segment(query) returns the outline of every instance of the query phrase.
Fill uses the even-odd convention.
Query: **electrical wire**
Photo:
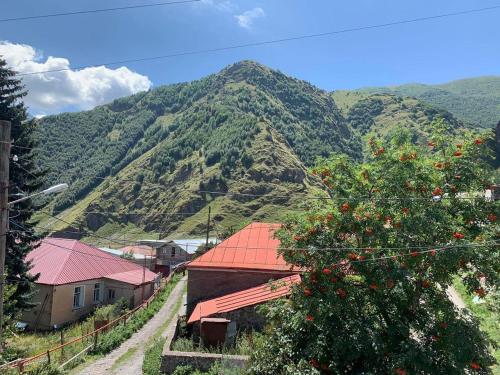
[[[46,73],[52,73],[89,68],[99,66],[109,66],[140,62],[173,58],[178,57],[204,54],[260,46],[277,44],[286,42],[317,38],[368,30],[390,27],[398,25],[409,24],[438,19],[463,15],[500,9],[500,5],[472,9],[429,16],[414,18],[391,22],[344,29],[319,33],[295,36],[269,40],[239,44],[228,46],[179,52],[161,55],[139,58],[135,58],[84,65],[70,68],[53,69],[21,73],[17,76],[25,76]]]
[[[154,7],[192,3],[200,2],[202,0],[179,0],[181,1],[164,2],[145,4],[126,6],[110,8],[93,9],[87,10],[58,13],[27,16],[8,18],[0,19],[0,22],[7,22],[28,20],[48,18],[76,15],[96,13],[109,12],[124,10],[129,10],[134,9]]]
[[[472,244],[459,244],[459,243],[434,246],[402,246],[382,247],[378,246],[354,247],[339,246],[323,247],[293,247],[271,246],[239,246],[238,243],[241,236],[238,236],[237,243],[236,245],[224,245],[220,246],[224,242],[219,243],[219,249],[230,250],[272,250],[295,251],[299,252],[308,251],[328,251],[345,252],[368,251],[384,251],[407,250],[413,252],[416,250],[427,250],[431,251],[441,248],[464,247],[474,247],[480,245]],[[78,234],[86,234],[92,237],[90,233],[83,231],[62,231],[59,233]],[[200,246],[200,243],[192,242],[182,242],[182,246]],[[479,246],[489,246],[496,245],[498,241],[490,241],[482,244]],[[99,236],[97,238],[113,242],[115,239]],[[258,228],[259,230],[264,228],[268,229],[269,227],[265,225],[258,227],[253,227],[252,229]],[[137,244],[137,240],[132,242],[132,240],[125,245],[133,245]],[[121,241],[117,243],[126,244]]]

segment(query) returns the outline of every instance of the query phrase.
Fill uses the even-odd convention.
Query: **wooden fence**
[[[69,360],[64,363],[63,366],[75,359],[80,355],[84,353],[92,347],[97,345],[99,336],[99,334],[111,329],[121,323],[126,324],[128,318],[129,318],[138,311],[143,308],[148,308],[150,304],[156,297],[168,284],[171,280],[173,274],[170,274],[167,278],[163,279],[160,285],[149,298],[140,305],[136,307],[132,310],[101,327],[93,331],[43,352],[31,357],[19,359],[7,363],[0,366],[0,371],[4,370],[17,368],[20,374],[23,373],[27,366],[37,363],[45,359],[47,363],[51,364],[51,354],[59,352],[63,353],[66,347],[88,340],[92,340],[93,344],[87,347]]]

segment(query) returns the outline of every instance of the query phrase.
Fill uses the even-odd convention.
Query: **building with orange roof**
[[[198,303],[264,285],[270,281],[284,278],[301,272],[288,264],[278,252],[280,241],[275,236],[276,230],[280,228],[280,224],[254,222],[242,229],[187,265],[188,276],[187,295],[187,312],[189,317]]]

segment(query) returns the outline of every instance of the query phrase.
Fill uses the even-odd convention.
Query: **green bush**
[[[142,370],[143,375],[162,375],[160,370],[161,366],[161,357],[163,349],[166,339],[164,338],[158,338],[145,352]]]
[[[191,366],[178,366],[172,374],[173,375],[218,375],[222,374],[227,375],[242,375],[246,373],[244,369],[237,368],[229,365],[220,361],[214,363],[208,371],[209,372],[203,372],[199,370],[195,369]]]
[[[42,365],[37,367],[29,371],[24,372],[24,374],[29,375],[62,375],[63,373],[59,368],[49,364],[44,364]]]

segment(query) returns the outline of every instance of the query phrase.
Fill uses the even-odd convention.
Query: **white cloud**
[[[246,11],[239,15],[237,15],[233,16],[237,19],[239,26],[244,27],[242,28],[250,29],[255,19],[260,18],[265,16],[265,13],[263,9],[259,7],[256,7],[256,8]]]
[[[116,98],[147,90],[153,85],[148,77],[134,72],[125,67],[111,69],[103,66],[73,70],[66,70],[61,72],[43,73],[22,76],[22,80],[28,91],[28,95],[25,99],[25,103],[29,106],[32,113],[54,113],[69,107],[77,109],[89,109],[101,104],[109,102]],[[70,69],[70,60],[63,58],[50,56],[43,62],[43,55],[29,45],[11,43],[7,41],[0,41],[0,56],[6,60],[9,66],[19,73],[65,69]]]
[[[233,11],[235,9],[235,5],[230,2],[232,1],[228,0],[201,0],[201,4],[211,6],[220,11],[229,12]]]

